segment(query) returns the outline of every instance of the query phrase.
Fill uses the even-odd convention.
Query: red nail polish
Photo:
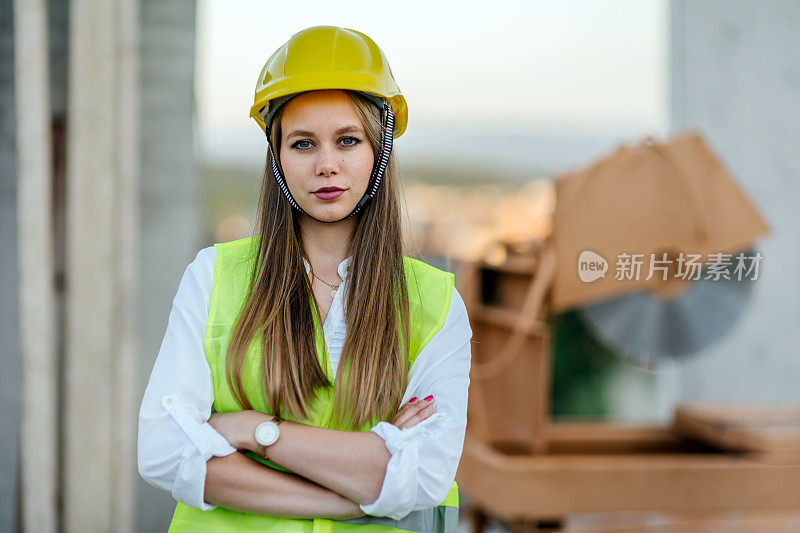
[[[425,398],[424,397],[424,401],[428,401],[433,399],[433,395],[430,395]]]
[[[412,403],[416,401],[417,399],[416,395],[415,397],[411,398],[409,401],[409,403]]]

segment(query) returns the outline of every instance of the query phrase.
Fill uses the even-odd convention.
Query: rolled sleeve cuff
[[[204,491],[206,470],[206,459],[203,459],[197,451],[187,447],[187,452],[183,455],[181,463],[173,484],[171,495],[178,501],[204,511],[216,508],[217,506],[209,504],[204,501]]]
[[[193,405],[179,401],[176,395],[166,395],[162,401],[162,405],[191,440],[193,446],[186,446],[182,455],[181,462],[172,489],[172,495],[178,501],[203,510],[211,510],[217,507],[204,501],[205,478],[207,473],[206,462],[213,456],[226,456],[236,451],[234,447],[208,423],[203,421],[197,408]]]
[[[399,521],[411,512],[416,501],[419,473],[419,438],[424,432],[427,425],[435,420],[438,416],[432,416],[410,428],[400,429],[387,422],[380,422],[370,430],[384,439],[385,446],[391,455],[379,496],[375,501],[369,504],[359,504],[360,509],[368,515],[388,517]]]

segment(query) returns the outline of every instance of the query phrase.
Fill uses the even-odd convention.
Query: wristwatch
[[[256,427],[254,435],[256,441],[259,445],[259,453],[264,459],[268,459],[266,452],[266,448],[272,445],[278,440],[280,433],[279,424],[285,420],[279,416],[272,419],[261,423]]]

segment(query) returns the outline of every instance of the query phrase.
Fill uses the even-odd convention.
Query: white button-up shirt
[[[216,508],[203,500],[207,460],[213,456],[225,456],[236,451],[207,421],[211,415],[214,398],[211,371],[204,352],[204,340],[215,262],[215,247],[201,249],[183,273],[171,310],[166,331],[143,398],[139,414],[138,445],[138,467],[140,475],[149,483],[170,492],[177,501],[205,510]],[[402,430],[387,422],[379,422],[370,430],[382,437],[391,456],[379,496],[374,502],[359,506],[366,514],[400,519],[412,511],[436,506],[445,499],[454,478],[462,450],[466,423],[467,395],[471,354],[470,341],[472,334],[463,300],[454,287],[449,311],[443,326],[422,349],[410,369],[408,384],[402,400],[403,404],[415,396],[421,399],[431,394],[435,397],[436,413],[413,427]],[[346,333],[344,314],[349,258],[340,263],[337,270],[343,281],[336,293],[323,325],[324,336],[335,375]]]

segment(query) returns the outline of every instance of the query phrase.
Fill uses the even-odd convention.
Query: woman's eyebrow
[[[356,125],[349,125],[341,128],[335,131],[334,134],[340,134],[354,132],[362,132],[362,128]],[[287,139],[288,139],[294,136],[300,136],[315,137],[315,134],[313,132],[305,130],[295,130],[287,135]]]

